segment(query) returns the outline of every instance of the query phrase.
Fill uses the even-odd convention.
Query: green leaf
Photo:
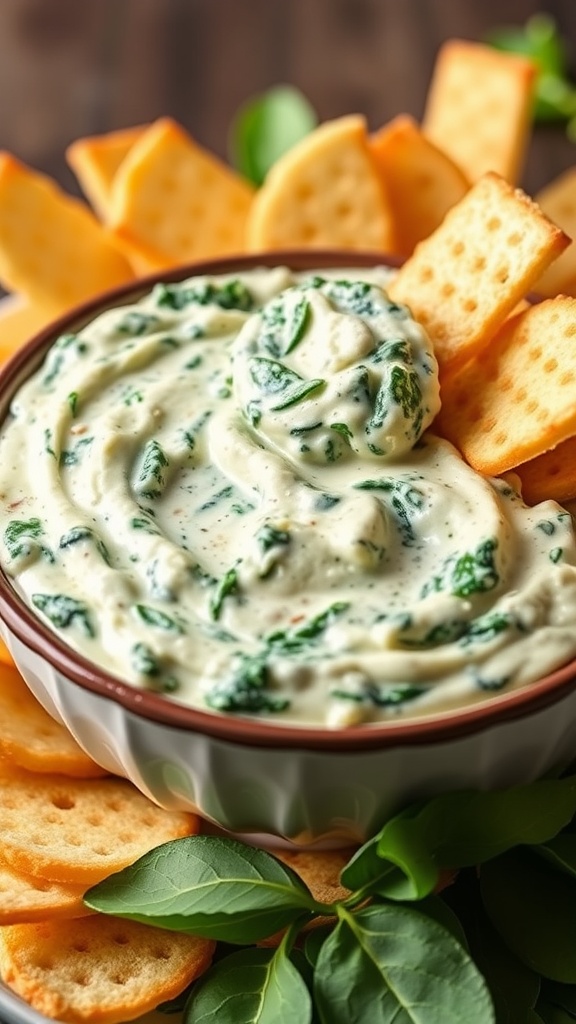
[[[475,966],[463,948],[443,927],[411,908],[386,904],[368,907],[352,916],[342,911],[340,922],[321,948],[315,971],[315,998],[322,1024],[479,1024],[492,1024],[495,1020],[490,994]]]
[[[542,996],[548,1003],[565,1011],[569,1015],[570,1019],[576,1019],[576,985],[565,985],[557,982],[553,982],[545,980],[542,986]]]
[[[556,871],[528,850],[514,850],[482,867],[480,877],[482,895],[488,916],[510,949],[533,970],[553,980],[569,984],[576,984],[576,883],[563,873]]]
[[[211,836],[192,836],[166,843],[146,854],[129,867],[111,876],[88,891],[85,897],[86,904],[96,910],[166,928],[233,943],[247,944],[257,942],[285,927],[305,912],[322,912],[309,891],[296,874],[268,853],[232,840]]]
[[[487,36],[487,42],[497,49],[522,55],[532,59],[539,69],[535,85],[534,108],[534,118],[539,121],[563,120],[572,117],[576,112],[576,91],[568,79],[568,64],[566,46],[553,18],[545,13],[539,13],[530,18],[524,27],[504,27],[496,29]]]
[[[292,86],[280,85],[246,102],[240,109],[233,120],[230,133],[229,146],[231,163],[247,178],[257,186],[261,185],[268,171],[281,156],[316,126],[317,118],[313,109],[302,93]]]
[[[494,1002],[498,1024],[517,1024],[528,1020],[538,998],[540,989],[540,978],[513,954],[488,919],[482,903],[476,870],[461,872],[455,883],[439,899],[440,904],[446,900],[464,928],[470,953],[488,986]]]
[[[209,970],[194,989],[184,1017],[185,1024],[296,1024],[309,1024],[312,1012],[310,996],[306,984],[296,968],[281,946],[277,949],[246,949],[231,954]]]
[[[432,892],[436,884],[439,869],[472,866],[491,859],[518,845],[534,845],[548,842],[568,823],[576,812],[576,776],[558,780],[545,780],[496,792],[465,792],[443,795],[404,811],[384,825],[379,834],[359,850],[341,873],[342,884],[352,890],[362,889],[395,899],[419,899]]]
[[[576,833],[562,833],[542,845],[535,847],[535,852],[547,859],[553,866],[573,877],[576,877]]]

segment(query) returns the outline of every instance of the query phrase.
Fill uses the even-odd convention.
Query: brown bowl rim
[[[399,746],[416,746],[442,743],[530,715],[560,701],[573,690],[576,680],[576,660],[571,661],[538,681],[467,707],[405,720],[394,720],[336,730],[321,727],[284,724],[266,720],[208,712],[133,686],[98,667],[67,645],[38,619],[16,592],[4,571],[0,568],[0,617],[19,640],[79,687],[116,702],[127,711],[165,726],[202,734],[243,746],[303,749],[315,751],[360,752]],[[142,296],[158,282],[174,283],[196,275],[226,273],[263,267],[286,266],[294,270],[334,269],[351,267],[398,266],[401,261],[383,252],[317,249],[253,253],[196,262],[153,273],[109,290],[67,312],[34,336],[0,368],[0,427],[8,413],[11,399],[16,390],[36,368],[52,341],[66,330],[79,327],[104,310]]]

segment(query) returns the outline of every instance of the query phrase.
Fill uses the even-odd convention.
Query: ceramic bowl
[[[333,845],[365,840],[388,816],[408,801],[446,790],[500,788],[532,780],[573,760],[576,747],[576,664],[571,664],[531,685],[466,708],[427,717],[338,730],[284,726],[258,720],[207,713],[136,688],[106,673],[67,647],[20,599],[6,576],[0,572],[0,631],[28,685],[50,714],[65,725],[90,756],[111,771],[131,779],[142,792],[165,807],[192,809],[221,828],[257,841],[312,845]],[[319,267],[367,266],[386,262],[375,254],[308,252],[230,259],[181,268],[117,290],[77,309],[31,340],[0,372],[0,422],[8,416],[11,396],[38,366],[58,334],[78,329],[103,310],[140,297],[158,280],[177,281],[198,273],[218,273],[282,264],[301,270]]]

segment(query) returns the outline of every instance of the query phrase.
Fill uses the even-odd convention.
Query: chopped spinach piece
[[[67,628],[71,626],[77,626],[84,635],[91,637],[95,637],[95,630],[91,620],[88,607],[82,602],[63,594],[46,594],[36,593],[32,595],[32,602],[57,628]]]
[[[225,599],[232,594],[237,593],[238,585],[238,577],[237,570],[234,566],[217,582],[215,591],[210,600],[210,612],[213,619],[218,620],[220,616]]]
[[[401,407],[404,417],[408,419],[414,416],[421,407],[422,399],[422,392],[419,380],[415,371],[406,369],[400,366],[393,366],[391,373],[391,380],[390,387],[393,400]]]
[[[59,543],[59,549],[66,549],[82,541],[89,541],[95,544],[96,549],[106,564],[110,566],[111,562],[110,556],[106,546],[100,537],[90,527],[84,526],[78,526],[72,528],[66,533],[61,536]]]
[[[195,447],[197,438],[203,428],[210,417],[212,412],[211,410],[206,410],[187,428],[182,430],[182,434],[187,447],[192,451]]]
[[[551,549],[549,553],[549,557],[552,562],[556,564],[562,559],[563,553],[563,549],[560,547],[556,547]]]
[[[252,714],[260,712],[274,713],[286,710],[290,704],[288,698],[275,696],[266,690],[269,683],[266,661],[260,656],[252,656],[245,654],[238,654],[231,677],[215,684],[205,696],[206,704],[214,710],[235,713],[248,713]]]
[[[183,633],[184,631],[181,623],[175,619],[161,611],[155,608],[141,604],[136,604],[135,608],[138,615],[146,624],[168,631],[179,633]]]
[[[180,311],[190,304],[207,305],[215,305],[227,310],[233,309],[245,312],[251,312],[254,308],[254,299],[248,288],[239,279],[233,279],[223,284],[216,284],[209,282],[193,285],[185,283],[181,284],[160,284],[154,289],[153,296],[158,306]]]
[[[346,423],[338,422],[329,424],[330,429],[334,431],[339,434],[348,442],[353,436],[352,432]]]
[[[302,626],[295,629],[275,631],[265,637],[265,643],[271,648],[278,652],[291,654],[301,652],[314,645],[316,641],[324,632],[349,606],[349,602],[335,602],[323,612],[309,620]]]
[[[270,524],[266,523],[256,532],[256,538],[262,551],[266,552],[275,547],[284,546],[289,545],[291,538],[289,532],[272,527]]]
[[[463,636],[460,641],[461,646],[466,646],[478,642],[488,642],[501,633],[514,628],[520,629],[518,621],[514,619],[509,614],[498,612],[490,612],[481,616],[469,623]]]
[[[330,695],[339,699],[367,703],[380,707],[395,707],[416,699],[426,692],[427,686],[405,683],[390,684],[386,683],[379,684],[366,680],[359,691],[349,691],[338,688],[331,690]]]
[[[498,545],[497,539],[487,539],[479,545],[474,552],[468,552],[462,555],[451,555],[444,561],[439,574],[426,583],[420,595],[424,597],[433,592],[447,592],[459,597],[467,597],[475,593],[487,592],[498,586],[500,578],[495,563],[495,555]]]
[[[272,299],[262,310],[262,334],[261,341],[264,348],[273,356],[280,357],[289,354],[298,344],[305,334],[310,318],[310,305],[307,299],[303,297],[298,298],[298,291],[287,292]]]
[[[202,512],[210,509],[214,507],[222,501],[232,496],[234,489],[233,485],[228,485],[215,494],[198,508],[196,512]]]
[[[50,563],[55,561],[54,556],[49,547],[42,543],[40,539],[44,533],[42,522],[36,518],[28,520],[10,520],[4,532],[3,539],[11,559],[31,561],[40,556]]]
[[[160,660],[146,644],[139,642],[132,647],[131,654],[132,667],[136,673],[148,679],[152,684],[152,689],[158,692],[167,693],[174,693],[179,687],[178,681],[172,676],[164,675]]]
[[[169,460],[159,442],[153,439],[146,443],[143,453],[141,466],[135,486],[135,490],[144,497],[152,499],[157,498],[161,495],[166,483],[166,479],[163,470],[170,466]]]
[[[154,523],[149,518],[141,517],[133,517],[130,521],[130,526],[136,530],[140,530],[153,535],[159,535],[160,532]]]
[[[314,502],[314,509],[317,511],[327,511],[339,504],[341,500],[340,496],[327,493],[319,493]]]
[[[76,416],[78,400],[78,393],[75,391],[73,391],[68,394],[67,399],[69,407],[71,411],[72,417]]]
[[[80,461],[86,450],[93,442],[94,438],[92,437],[85,438],[81,438],[72,449],[65,449],[60,452],[59,464],[62,466],[66,466],[77,465]]]
[[[133,310],[124,314],[117,324],[116,329],[118,333],[131,336],[142,336],[153,333],[160,327],[161,323],[158,317],[135,310]]]

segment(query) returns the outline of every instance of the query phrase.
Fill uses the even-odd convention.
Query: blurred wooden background
[[[373,130],[400,111],[420,117],[436,52],[443,39],[456,36],[480,40],[495,24],[521,24],[536,10],[552,13],[571,46],[571,63],[576,66],[576,0],[550,0],[544,6],[530,0],[245,0],[1,0],[0,13],[0,145],[75,191],[76,185],[63,157],[66,145],[76,137],[149,121],[162,114],[174,115],[200,142],[225,157],[228,125],[240,102],[272,85],[287,81],[303,89],[322,120],[353,111],[364,112]],[[576,146],[567,142],[561,126],[536,130],[522,182],[532,192],[576,160]]]

